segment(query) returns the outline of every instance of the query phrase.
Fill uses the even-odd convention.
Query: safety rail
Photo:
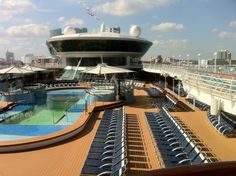
[[[236,108],[235,104],[236,100],[236,76],[233,72],[229,75],[222,73],[205,72],[202,67],[194,68],[178,65],[168,64],[162,64],[156,63],[158,64],[144,64],[143,70],[147,72],[162,74],[165,78],[170,76],[174,79],[181,80],[185,92],[191,97],[195,97],[195,99],[202,101],[210,106],[212,99],[220,99],[222,104],[225,104],[225,106],[221,106],[222,110],[232,114],[236,114]],[[206,98],[207,95],[210,98]]]

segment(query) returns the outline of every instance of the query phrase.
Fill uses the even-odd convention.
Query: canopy
[[[26,70],[37,72],[38,71],[44,71],[47,69],[43,69],[41,68],[28,65],[24,65],[26,66],[20,67]]]
[[[26,74],[35,72],[33,71],[32,71],[21,68],[14,66],[12,66],[4,69],[0,69],[0,74],[11,74],[9,73],[16,74]]]
[[[83,72],[87,73],[100,75],[103,74],[110,74],[123,73],[127,73],[134,72],[134,71],[122,68],[110,66],[106,65],[108,64],[103,63],[101,64],[99,64],[95,67],[88,69]]]

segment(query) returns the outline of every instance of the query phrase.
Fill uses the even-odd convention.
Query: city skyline
[[[74,0],[59,0],[55,5],[55,1],[47,1],[43,0],[39,2],[35,0],[23,0],[19,1],[13,0],[1,0],[0,3],[1,10],[0,15],[0,35],[1,39],[0,48],[0,58],[4,57],[7,50],[15,53],[15,59],[20,59],[20,57],[28,53],[32,53],[36,55],[44,55],[48,57],[49,53],[45,43],[49,35],[49,30],[56,28],[64,28],[65,26],[82,27],[87,27],[89,31],[98,31],[100,27],[101,22],[105,22],[106,26],[115,27],[121,26],[121,32],[128,33],[132,24],[138,24],[142,29],[142,37],[146,38],[153,42],[153,45],[143,58],[155,57],[160,54],[166,57],[180,57],[185,58],[189,54],[191,59],[197,59],[199,53],[201,53],[201,57],[209,59],[214,58],[213,53],[222,49],[228,49],[232,54],[232,59],[236,59],[236,12],[236,2],[233,0],[195,0],[191,1],[183,0],[114,0],[110,1],[98,0],[94,1]]]

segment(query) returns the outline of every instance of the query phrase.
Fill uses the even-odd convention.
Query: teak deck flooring
[[[64,175],[73,176],[79,176],[82,169],[90,147],[100,122],[103,112],[94,114],[85,129],[78,135],[70,139],[53,146],[47,147],[41,149],[24,152],[0,154],[0,176],[66,176]],[[176,112],[171,115],[177,116],[194,132],[198,135],[203,142],[207,145],[220,160],[236,160],[236,152],[235,148],[236,144],[236,139],[229,139],[218,133],[210,124],[206,116],[206,112],[200,111],[194,112]],[[153,108],[152,102],[153,102],[152,98],[147,95],[145,91],[134,89],[134,102],[125,106],[126,114],[135,114],[138,119],[140,128],[143,135],[143,142],[145,146],[145,150],[147,154],[150,170],[161,168],[160,161],[157,156],[158,154],[153,144],[153,140],[145,117],[144,112],[157,112],[157,109]]]

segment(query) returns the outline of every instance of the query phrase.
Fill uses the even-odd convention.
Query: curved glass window
[[[51,47],[53,47],[54,50],[58,52],[93,52],[91,51],[98,52],[106,52],[104,51],[111,52],[138,52],[145,53],[149,48],[152,44],[151,42],[147,41],[134,41],[114,40],[104,40],[98,39],[100,40],[92,39],[90,40],[88,39],[84,40],[71,40],[55,41],[49,42]]]
[[[103,62],[111,66],[125,66],[126,64],[126,58],[122,57],[111,57],[113,58],[104,57],[103,60]],[[97,58],[83,58],[80,64],[80,66],[84,67],[91,66],[95,66],[100,63],[101,63],[101,58],[95,57]],[[78,62],[79,62],[80,58],[73,57],[69,57],[67,58],[66,59],[66,65],[73,66],[77,66]]]

